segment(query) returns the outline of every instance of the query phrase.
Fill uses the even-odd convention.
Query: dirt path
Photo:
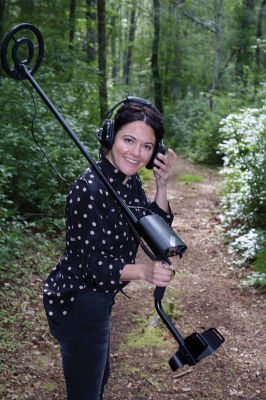
[[[266,324],[265,303],[265,295],[254,289],[242,289],[238,284],[247,272],[233,266],[219,233],[219,202],[216,194],[221,180],[217,174],[204,168],[196,167],[179,158],[178,165],[178,174],[188,173],[200,175],[205,179],[200,183],[181,183],[176,180],[172,182],[170,193],[172,208],[175,214],[174,227],[176,231],[189,246],[185,256],[181,262],[177,260],[178,272],[169,289],[167,289],[163,303],[171,314],[172,319],[184,336],[196,331],[200,332],[214,326],[224,335],[226,341],[216,354],[206,358],[193,368],[186,366],[173,373],[168,365],[168,360],[177,350],[178,346],[165,327],[158,327],[158,320],[153,304],[153,288],[144,283],[131,283],[126,290],[131,299],[118,295],[113,315],[112,374],[106,393],[105,400],[130,399],[161,400],[165,399],[208,400],[243,399],[266,400],[266,343],[265,328]],[[152,319],[161,335],[160,340],[154,342],[154,335],[149,337]],[[155,189],[151,188],[150,193]]]

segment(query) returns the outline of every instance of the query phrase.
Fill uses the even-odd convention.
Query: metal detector
[[[7,75],[16,80],[28,80],[85,157],[92,167],[102,180],[122,209],[127,220],[140,239],[145,241],[150,250],[148,253],[152,259],[166,262],[170,265],[169,257],[177,255],[181,258],[187,247],[181,239],[165,221],[163,218],[156,214],[148,215],[137,219],[125,202],[118,194],[92,158],[87,149],[70,127],[41,88],[33,77],[33,75],[39,67],[42,61],[44,53],[44,45],[43,38],[39,30],[34,26],[28,23],[23,23],[14,27],[10,32],[6,34],[1,46],[1,59],[3,68]],[[200,360],[210,355],[218,349],[224,341],[223,337],[215,328],[211,328],[201,333],[195,332],[184,339],[164,310],[161,303],[166,288],[156,287],[154,293],[155,303],[155,307],[160,317],[168,329],[179,345],[179,349],[169,361],[170,368],[174,371],[186,364],[191,365],[197,364]],[[18,34],[23,35],[18,38]]]

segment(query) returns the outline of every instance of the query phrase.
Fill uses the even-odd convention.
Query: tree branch
[[[212,32],[212,33],[216,33],[216,29],[212,28],[208,23],[201,21],[195,17],[193,15],[191,12],[188,12],[183,10],[182,13],[182,14],[190,20],[197,25],[198,25]]]

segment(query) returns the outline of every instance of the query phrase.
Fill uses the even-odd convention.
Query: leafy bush
[[[31,88],[35,99],[36,111],[31,96],[23,84],[5,78],[0,80],[1,88],[1,96],[0,103],[3,119],[0,129],[1,141],[0,155],[1,159],[0,174],[0,206],[1,212],[0,219],[4,221],[12,216],[22,214],[41,214],[62,216],[64,212],[65,195],[71,182],[78,175],[87,167],[88,163],[56,120],[38,96]],[[93,134],[96,129],[95,99],[97,86],[92,83],[81,81],[57,83],[53,74],[48,70],[42,77],[48,90],[45,90],[65,119],[82,141],[90,150],[93,156],[97,157],[96,138]],[[34,133],[36,138],[66,181],[62,181],[49,165],[31,135],[31,125],[35,110]]]
[[[265,242],[263,248],[261,248],[257,254],[255,259],[253,263],[254,268],[254,272],[252,272],[250,276],[245,280],[242,283],[243,286],[248,286],[257,285],[261,286],[265,291],[266,289],[266,247]]]
[[[204,93],[196,98],[189,94],[185,99],[179,100],[176,104],[166,108],[167,142],[179,152],[184,154],[194,161],[212,165],[220,165],[222,162],[222,155],[216,152],[221,141],[221,135],[219,130],[220,126],[220,120],[239,107],[239,101],[229,95],[213,96]]]
[[[202,97],[195,98],[191,95],[187,95],[187,97],[183,99],[178,101],[174,104],[166,106],[165,115],[165,121],[167,129],[167,144],[173,147],[179,152],[188,153],[190,149],[191,133],[195,128],[199,120],[204,117],[205,112],[208,107],[206,102]]]
[[[223,160],[224,164],[221,172],[225,178],[225,191],[222,199],[222,203],[225,213],[225,218],[224,225],[227,232],[226,235],[231,242],[230,246],[231,252],[236,252],[240,255],[239,262],[243,265],[248,264],[262,246],[266,231],[266,106],[259,108],[249,108],[241,110],[238,114],[232,114],[222,120],[220,130],[223,140],[219,147],[220,151],[223,155]]]

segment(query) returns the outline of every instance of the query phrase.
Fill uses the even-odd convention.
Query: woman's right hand
[[[173,265],[169,265],[164,263],[160,261],[155,261],[157,262],[144,263],[130,264],[126,264],[123,269],[120,276],[120,281],[143,280],[160,287],[164,287],[168,286],[174,274],[175,269]]]
[[[173,269],[171,266],[166,265],[162,262],[160,261],[156,261],[156,262],[149,264],[143,264],[143,280],[160,287],[164,287],[168,286],[174,274]]]

